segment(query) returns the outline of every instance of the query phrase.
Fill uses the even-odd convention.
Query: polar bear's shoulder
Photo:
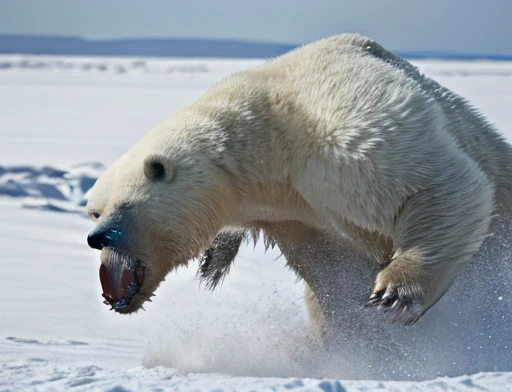
[[[390,65],[394,68],[402,70],[410,78],[420,82],[423,77],[416,66],[413,65],[406,60],[398,56],[387,50],[375,41],[367,37],[357,34],[343,34],[336,36],[327,38],[323,40],[327,45],[338,46],[346,46],[358,48],[363,55],[368,55],[385,63]]]

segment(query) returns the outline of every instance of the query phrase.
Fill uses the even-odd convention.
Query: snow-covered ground
[[[198,285],[195,263],[170,275],[158,291],[154,302],[136,315],[123,316],[109,312],[103,304],[98,276],[99,258],[97,252],[87,248],[86,235],[93,225],[82,214],[86,191],[101,172],[155,125],[196,98],[217,80],[235,71],[257,65],[261,61],[245,60],[187,60],[0,56],[0,267],[3,277],[0,307],[0,390],[99,390],[103,391],[150,390],[245,390],[352,391],[391,390],[395,391],[512,390],[512,353],[507,373],[481,373],[421,382],[399,381],[380,381],[378,373],[368,377],[377,381],[343,381],[343,364],[336,373],[316,369],[311,361],[302,286],[285,267],[277,249],[265,252],[261,245],[243,247],[233,269],[220,290],[210,294]],[[512,140],[512,63],[420,61],[415,63],[426,73],[472,101]],[[496,301],[511,301],[497,294]]]

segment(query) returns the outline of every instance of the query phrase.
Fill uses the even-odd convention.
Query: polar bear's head
[[[88,237],[89,246],[101,250],[101,260],[100,275],[105,302],[121,313],[130,313],[139,309],[144,301],[149,300],[157,286],[171,270],[200,255],[211,242],[214,236],[237,210],[237,192],[228,173],[216,163],[211,151],[215,146],[210,139],[207,144],[200,140],[205,133],[197,132],[198,125],[194,124],[195,131],[190,131],[190,125],[177,121],[173,125],[165,124],[150,133],[102,175],[91,191],[87,207],[89,216],[97,225]]]

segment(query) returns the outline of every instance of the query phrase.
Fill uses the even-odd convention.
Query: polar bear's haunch
[[[105,299],[120,313],[134,312],[149,298],[168,272],[203,253],[217,233],[233,228],[252,231],[263,230],[267,242],[278,244],[290,264],[315,292],[317,268],[313,257],[301,257],[299,249],[326,241],[376,261],[380,267],[368,304],[393,309],[395,322],[414,323],[447,291],[458,274],[463,271],[488,234],[491,217],[497,212],[511,212],[512,190],[508,180],[512,164],[511,148],[480,114],[461,98],[422,75],[414,67],[363,36],[341,35],[305,46],[247,72],[239,73],[220,82],[199,99],[150,132],[99,179],[90,196],[88,209],[98,225],[90,235],[92,245],[102,250],[102,281]],[[170,170],[173,174],[163,181],[161,177]],[[228,268],[234,253],[228,252]],[[223,274],[222,261],[215,261]]]

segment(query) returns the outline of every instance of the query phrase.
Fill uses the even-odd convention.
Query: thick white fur
[[[498,207],[508,210],[511,202],[508,174],[512,164],[510,148],[488,123],[461,98],[421,75],[407,62],[394,56],[369,39],[352,34],[322,40],[291,52],[252,70],[234,75],[218,83],[201,98],[153,130],[101,177],[91,194],[88,210],[101,213],[100,222],[122,206],[135,211],[132,226],[134,244],[129,251],[146,262],[153,276],[140,294],[142,303],[173,266],[185,263],[204,249],[221,228],[231,226],[254,228],[285,221],[297,221],[306,226],[352,242],[361,252],[373,258],[385,268],[377,275],[375,291],[389,289],[414,300],[416,304],[404,321],[415,320],[438,300],[468,263],[488,233],[491,217]],[[176,175],[168,181],[155,181],[144,176],[144,160],[149,156],[161,156]]]

